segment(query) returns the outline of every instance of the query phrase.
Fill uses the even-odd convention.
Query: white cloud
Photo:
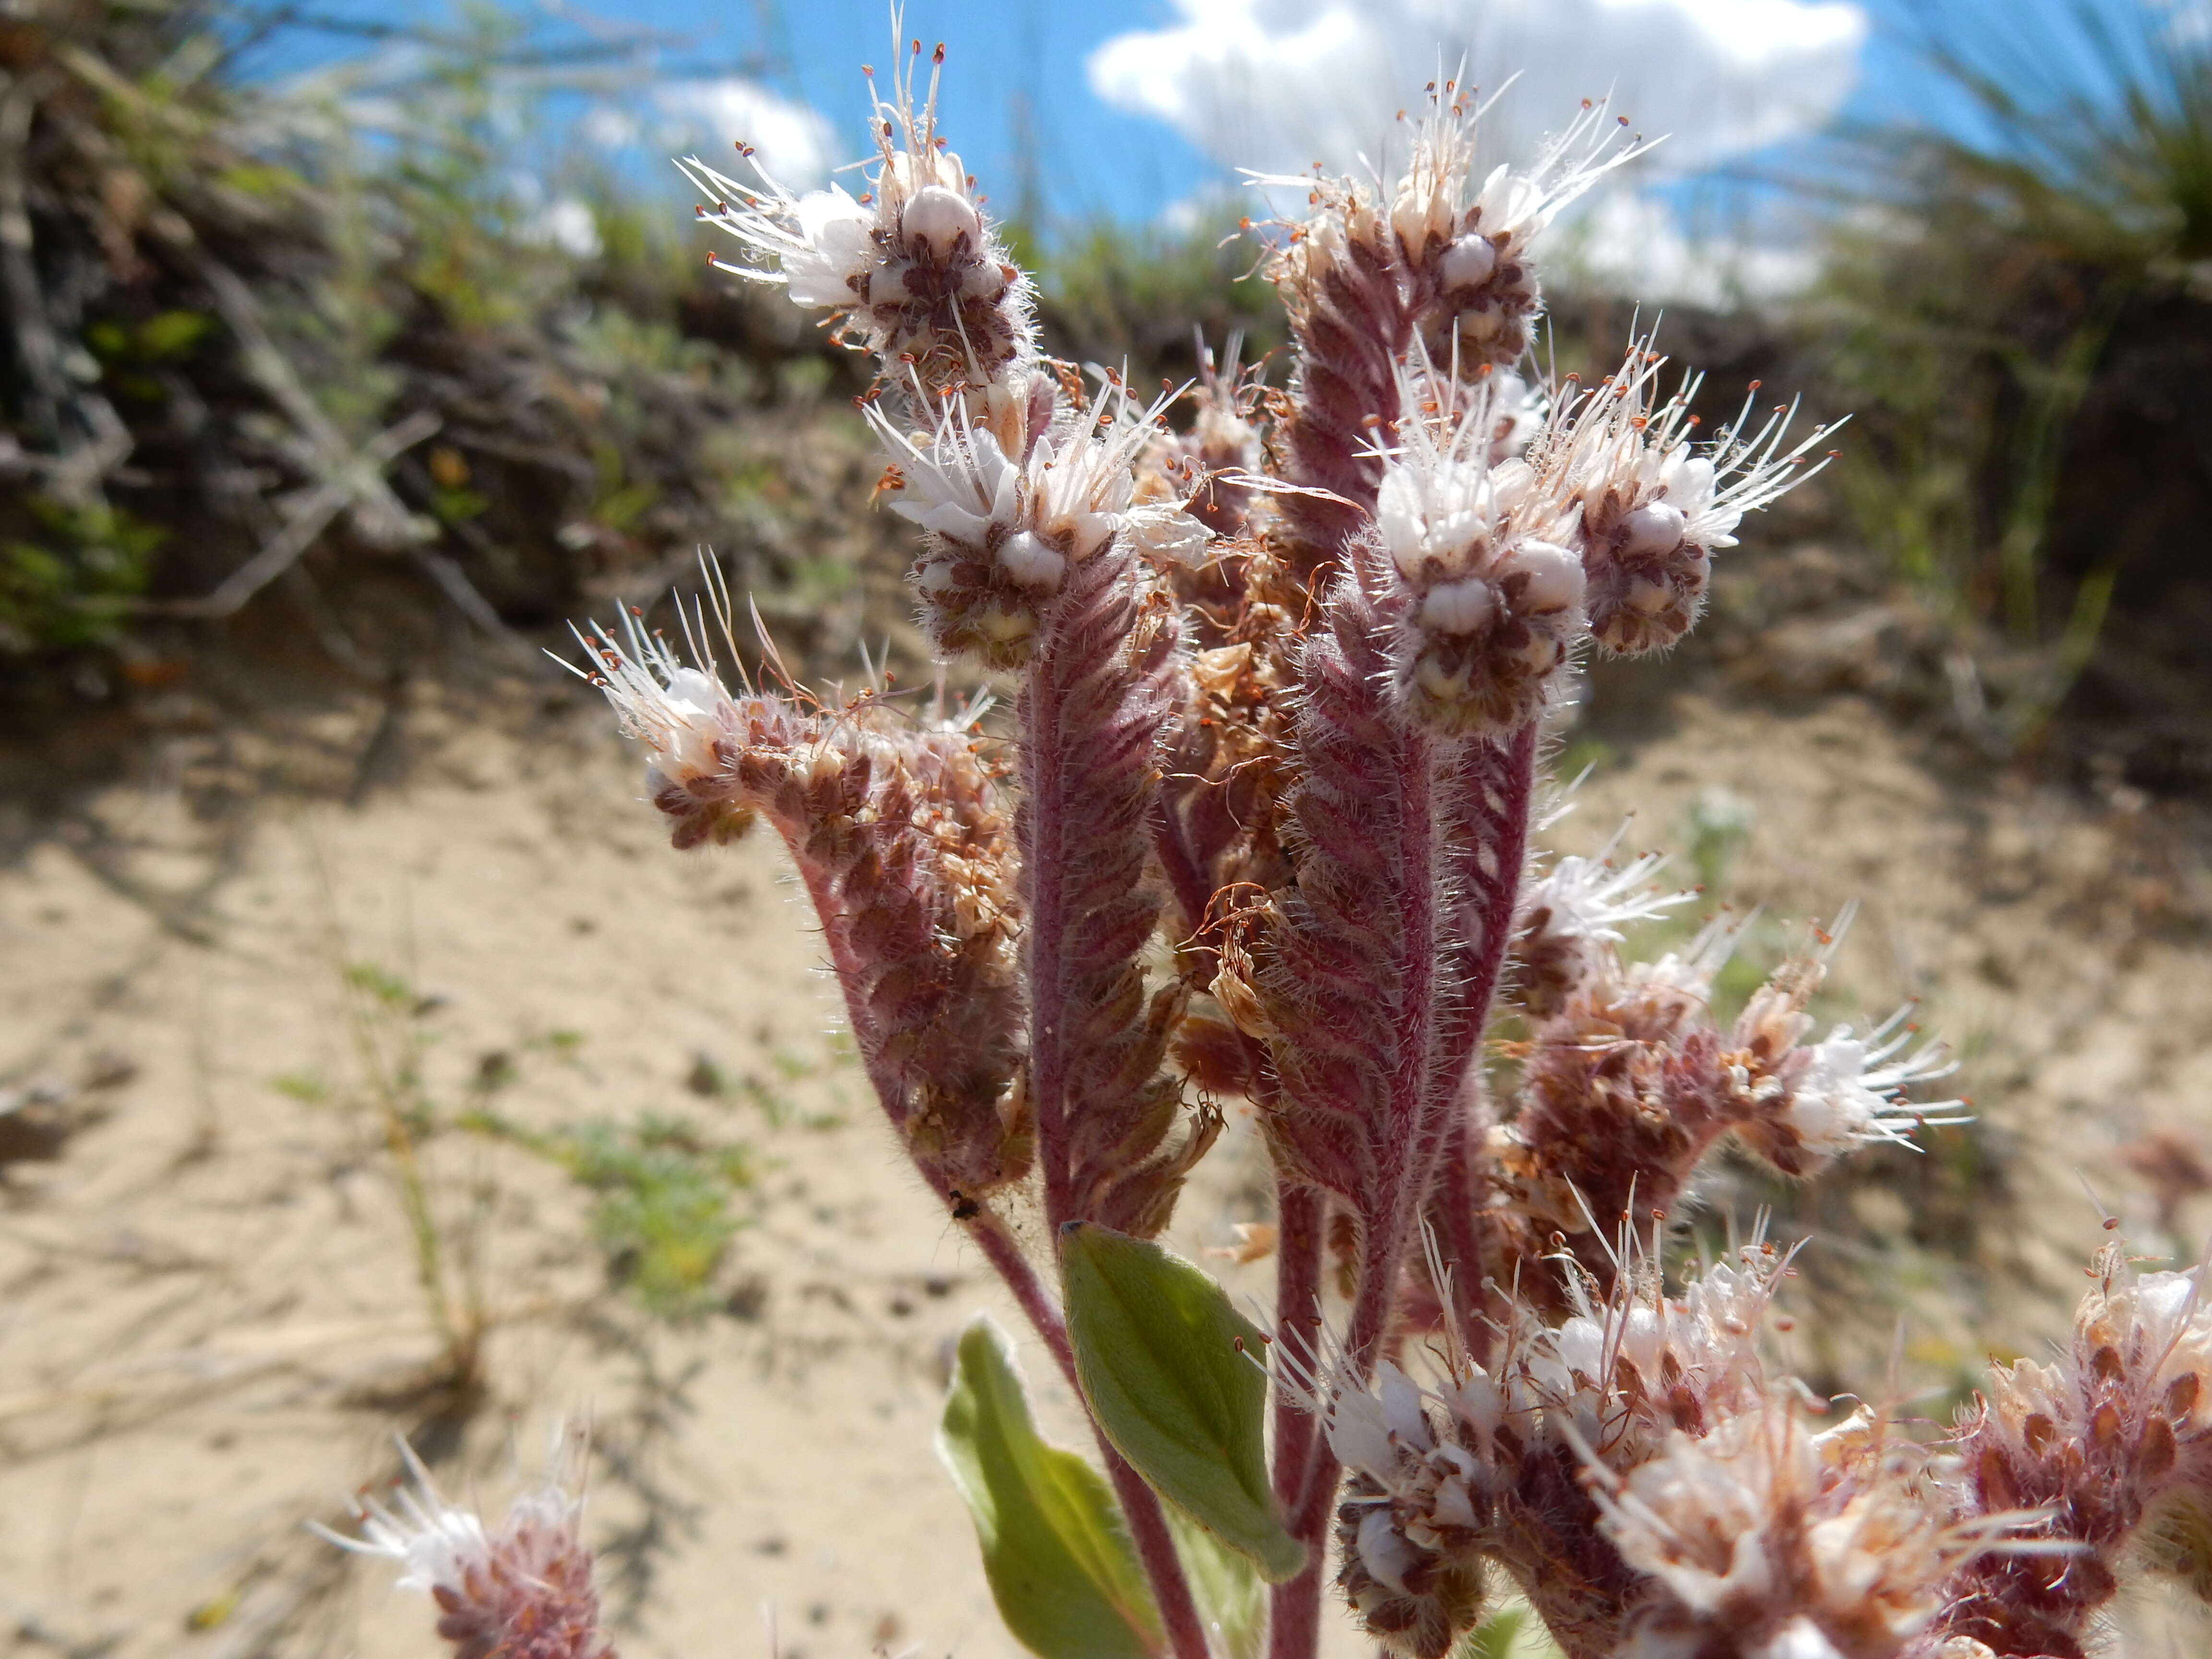
[[[1481,164],[1532,157],[1543,135],[1571,121],[1584,99],[1607,97],[1637,131],[1667,141],[1632,172],[1636,178],[1694,173],[1724,160],[1816,129],[1832,117],[1853,87],[1869,22],[1849,0],[1176,0],[1182,19],[1165,29],[1121,34],[1102,44],[1088,62],[1092,88],[1110,105],[1167,121],[1224,167],[1296,174],[1321,161],[1329,172],[1363,171],[1361,156],[1386,170],[1403,160],[1406,139],[1397,112],[1417,107],[1427,82],[1464,64],[1464,81],[1486,90],[1519,76],[1484,118]],[[1794,249],[1690,238],[1664,203],[1634,192],[1632,178],[1615,173],[1559,240],[1562,261],[1592,282],[1651,299],[1709,304],[1771,297],[1802,286],[1813,272],[1809,256]]]
[[[752,146],[760,163],[783,185],[799,191],[819,187],[828,180],[835,156],[833,127],[818,112],[742,76],[671,83],[654,89],[647,112],[606,103],[586,114],[580,129],[590,142],[614,149],[638,143],[666,153],[700,153],[725,171],[743,177],[729,159],[735,141]]]
[[[597,258],[603,246],[595,215],[587,203],[574,198],[560,198],[548,204],[526,229],[525,235],[556,247],[575,258],[585,259]]]
[[[1613,94],[1613,107],[1646,135],[1670,135],[1658,157],[1672,171],[1689,171],[1816,127],[1835,112],[1854,82],[1868,20],[1859,7],[1844,0],[1176,0],[1182,19],[1167,29],[1121,34],[1102,44],[1088,63],[1091,87],[1109,104],[1166,120],[1223,165],[1293,173],[1320,160],[1334,172],[1404,149],[1396,112],[1416,103],[1441,63],[1448,72],[1465,58],[1468,82],[1486,88],[1521,76],[1492,113],[1486,148],[1496,158],[1528,155],[1541,134],[1571,120],[1583,98]]]
[[[1787,246],[1725,237],[1692,236],[1686,233],[1675,214],[1664,203],[1630,191],[1618,191],[1602,198],[1559,234],[1553,254],[1556,265],[1574,273],[1589,286],[1654,304],[1681,303],[1716,309],[1778,299],[1802,290],[1818,273],[1818,258],[1809,246]]]
[[[2166,14],[2166,31],[2174,45],[2183,48],[2200,48],[2212,43],[2212,0],[2164,0]]]

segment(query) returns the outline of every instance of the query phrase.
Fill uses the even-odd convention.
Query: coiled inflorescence
[[[1538,967],[1526,980],[1531,1040],[1512,1121],[1492,1136],[1498,1174],[1515,1213],[1538,1235],[1564,1233],[1590,1271],[1608,1273],[1602,1235],[1627,1213],[1672,1212],[1713,1146],[1730,1134],[1784,1175],[1803,1177],[1828,1160],[1871,1141],[1900,1141],[1915,1124],[1953,1122],[1955,1102],[1916,1103],[1905,1097],[1910,1085],[1946,1076],[1954,1066],[1936,1043],[1917,1041],[1905,1009],[1863,1037],[1844,1025],[1814,1043],[1806,1006],[1825,977],[1827,947],[1784,963],[1725,1028],[1710,1014],[1712,981],[1731,955],[1741,924],[1723,917],[1708,925],[1684,951],[1624,965],[1615,949],[1615,922],[1651,912],[1662,901],[1631,884],[1601,885],[1579,865],[1528,884],[1516,951]]]
[[[1481,1609],[1480,1563],[1494,1563],[1521,1588],[1573,1654],[1606,1655],[1639,1594],[1635,1576],[1596,1533],[1600,1511],[1589,1492],[1592,1473],[1614,1479],[1656,1456],[1678,1431],[1701,1435],[1764,1398],[1766,1382],[1759,1347],[1767,1307],[1787,1258],[1759,1245],[1736,1266],[1716,1265],[1674,1298],[1660,1295],[1656,1269],[1644,1264],[1603,1297],[1577,1273],[1567,1275],[1568,1316],[1554,1322],[1521,1304],[1487,1364],[1475,1360],[1455,1333],[1441,1351],[1442,1373],[1424,1382],[1386,1363],[1366,1388],[1341,1374],[1311,1380],[1328,1439],[1352,1478],[1338,1514],[1341,1589],[1370,1632],[1413,1659],[1441,1659]]]
[[[860,1051],[909,1152],[940,1194],[978,1198],[1019,1177],[1030,1162],[1030,1126],[1014,1080],[1020,1061],[1016,955],[1019,906],[1010,869],[1011,830],[994,775],[965,718],[927,727],[872,697],[832,711],[788,696],[728,693],[714,677],[696,626],[693,668],[634,623],[617,635],[599,630],[591,641],[599,680],[628,732],[647,744],[650,798],[672,822],[676,846],[732,839],[757,817],[768,818],[788,847],[824,928]]]
[[[1948,1600],[1944,1629],[2006,1659],[2031,1654],[2077,1659],[2086,1652],[2096,1615],[2117,1592],[2124,1557],[2131,1549],[2203,1595],[2212,1571],[2212,1310],[2203,1293],[2204,1270],[2139,1273],[2117,1241],[2100,1253],[2069,1344],[2053,1364],[2024,1361],[1993,1370],[1985,1394],[1963,1422],[1958,1448],[1976,1505],[1985,1513],[2021,1512],[2049,1548],[1990,1556],[1976,1563]]]
[[[1565,402],[1561,420],[1537,442],[1532,458],[1565,512],[1574,516],[1587,583],[1585,601],[1592,637],[1606,650],[1632,656],[1671,646],[1687,632],[1704,605],[1714,550],[1735,545],[1735,532],[1746,514],[1767,505],[1826,465],[1825,459],[1806,465],[1807,453],[1832,430],[1818,425],[1787,448],[1795,406],[1780,407],[1754,428],[1750,401],[1713,443],[1701,447],[1692,441],[1697,418],[1689,412],[1699,380],[1687,375],[1677,393],[1662,398],[1656,386],[1666,361],[1651,349],[1648,337],[1632,349],[1620,371]]]
[[[1022,666],[1071,568],[1097,556],[1114,537],[1182,535],[1184,525],[1204,544],[1205,529],[1171,507],[1133,507],[1135,462],[1158,432],[1160,408],[1135,406],[1122,386],[1109,383],[1088,405],[1056,405],[1054,382],[1041,374],[1030,384],[1045,394],[1022,397],[994,423],[978,423],[958,398],[944,398],[933,431],[908,434],[873,406],[868,410],[893,458],[884,491],[893,510],[925,532],[924,548],[912,571],[923,618],[935,646],[948,656],[972,656],[1001,670]]]
[[[437,1633],[453,1644],[455,1659],[615,1659],[613,1648],[599,1632],[599,1604],[591,1554],[580,1540],[582,1499],[567,1487],[576,1474],[568,1432],[563,1430],[552,1470],[541,1487],[517,1497],[500,1528],[489,1530],[474,1512],[448,1502],[410,1446],[399,1446],[412,1485],[398,1490],[395,1507],[366,1496],[356,1504],[362,1530],[358,1538],[317,1529],[345,1549],[396,1560],[405,1568],[398,1584],[429,1594],[439,1609]]]
[[[1005,402],[1006,382],[1018,367],[1036,356],[1032,288],[991,227],[972,177],[936,134],[936,70],[944,60],[939,47],[927,95],[916,108],[911,61],[897,76],[893,100],[873,100],[878,161],[857,201],[841,187],[793,196],[754,165],[758,183],[747,185],[690,157],[681,166],[710,198],[700,216],[737,239],[754,263],[717,265],[748,279],[781,283],[797,306],[829,311],[846,337],[887,362],[910,365],[925,404],[948,390],[970,395],[980,415]]]
[[[1377,491],[1376,531],[1407,597],[1394,630],[1393,693],[1406,716],[1446,735],[1500,734],[1517,730],[1536,716],[1582,626],[1583,567],[1575,552],[1558,543],[1557,507],[1534,471],[1512,450],[1524,392],[1512,377],[1485,378],[1466,390],[1425,376],[1404,378],[1400,442],[1388,456]]]

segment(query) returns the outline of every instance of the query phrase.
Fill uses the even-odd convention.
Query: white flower
[[[910,89],[902,86],[897,106],[875,106],[879,161],[869,177],[870,190],[858,201],[840,185],[796,195],[781,186],[741,143],[758,184],[747,185],[690,155],[676,164],[713,202],[699,216],[735,239],[754,263],[740,265],[715,261],[717,267],[752,280],[787,285],[793,301],[805,307],[841,308],[908,297],[896,281],[877,282],[896,276],[904,258],[926,258],[939,262],[981,255],[986,238],[984,221],[958,155],[934,146],[933,101],[917,114],[910,106]],[[892,143],[894,132],[906,140],[902,147]]]
[[[1017,464],[994,428],[972,418],[964,398],[942,398],[933,433],[908,434],[873,404],[866,411],[895,462],[892,510],[979,561],[995,561],[1018,586],[1048,592],[1057,587],[1066,564],[1091,557],[1131,515],[1136,459],[1156,434],[1164,402],[1139,410],[1124,389],[1109,384],[1082,410],[1064,414],[1029,446],[1026,458]],[[1203,540],[1205,528],[1178,512],[1141,509],[1139,531],[1173,554],[1183,549],[1191,529]]]
[[[1650,988],[1662,988],[1688,994],[1701,1000],[1710,994],[1715,978],[1734,954],[1738,938],[1757,919],[1757,911],[1738,915],[1722,914],[1707,923],[1680,953],[1668,952],[1652,963],[1632,963],[1626,971],[1623,982],[1632,991]]]
[[[924,439],[901,432],[877,404],[870,404],[866,413],[900,471],[892,511],[927,531],[982,550],[994,525],[1011,527],[1023,514],[1023,471],[1008,458],[995,432],[970,420],[964,401],[951,398],[941,411],[936,431]]]
[[[1536,473],[1511,451],[1530,412],[1531,392],[1517,375],[1491,374],[1465,383],[1437,376],[1417,349],[1414,361],[1398,373],[1401,404],[1407,411],[1395,447],[1381,451],[1385,464],[1378,489],[1376,522],[1383,543],[1402,574],[1414,582],[1474,574],[1500,580],[1515,538],[1533,539],[1550,513]],[[1579,570],[1570,575],[1554,553],[1573,564],[1561,549],[1534,552],[1522,562],[1544,592],[1525,608],[1560,609],[1579,600]]]
[[[1492,439],[1488,458],[1493,465],[1522,457],[1545,425],[1549,403],[1542,389],[1508,369],[1496,369],[1482,381],[1489,400],[1492,422]]]
[[[635,613],[625,615],[621,637],[593,621],[589,633],[575,632],[597,670],[582,676],[599,686],[614,708],[623,735],[642,741],[648,748],[648,791],[656,795],[668,784],[688,787],[718,777],[722,767],[716,741],[733,732],[738,715],[732,697],[712,672],[689,666],[665,642],[647,633]],[[694,638],[694,655],[711,666],[711,659]]]
[[[791,206],[792,237],[781,246],[781,274],[793,302],[805,307],[835,307],[853,304],[856,297],[855,279],[864,278],[877,256],[871,238],[874,217],[838,186],[806,194]],[[773,237],[776,228],[763,223],[763,237]]]
[[[1519,908],[1523,918],[1547,910],[1546,932],[1558,935],[1620,942],[1620,927],[1635,921],[1662,919],[1668,910],[1695,896],[1686,890],[1662,894],[1650,885],[1650,878],[1668,862],[1663,854],[1644,854],[1616,870],[1609,859],[1628,829],[1625,823],[1605,846],[1591,859],[1569,855],[1559,858],[1547,875],[1525,884]]]
[[[425,1592],[460,1583],[468,1568],[489,1559],[492,1547],[483,1523],[476,1513],[447,1502],[410,1445],[402,1439],[398,1446],[413,1484],[397,1490],[395,1508],[368,1496],[356,1501],[362,1535],[350,1538],[315,1524],[314,1529],[331,1541],[353,1553],[382,1557],[402,1564],[399,1587]]]
[[[757,182],[744,183],[689,156],[677,164],[709,199],[699,216],[736,240],[745,257],[715,266],[750,280],[784,285],[794,303],[836,313],[842,337],[862,343],[890,366],[899,362],[933,394],[948,389],[982,393],[1034,358],[1036,349],[1030,287],[994,235],[972,178],[935,133],[935,82],[917,102],[914,64],[901,70],[890,102],[872,96],[877,160],[857,200],[840,186],[798,195],[779,185],[741,143]]]
[[[1496,164],[1476,186],[1474,182],[1478,129],[1491,100],[1476,105],[1455,82],[1448,81],[1430,94],[1429,107],[1417,124],[1407,170],[1394,191],[1388,219],[1408,258],[1418,263],[1434,255],[1439,284],[1447,289],[1475,287],[1487,281],[1504,252],[1516,256],[1565,209],[1604,175],[1651,148],[1639,138],[1625,137],[1603,100],[1586,101],[1571,125],[1545,140],[1526,169]]]
[[[1425,465],[1395,465],[1387,467],[1378,489],[1376,521],[1385,544],[1403,574],[1417,573],[1425,559],[1462,565],[1470,552],[1495,535],[1497,512],[1486,464],[1440,455]]]
[[[1661,1452],[1618,1480],[1593,1484],[1601,1528],[1631,1567],[1655,1580],[1657,1591],[1632,1613],[1619,1650],[1624,1659],[1666,1659],[1721,1648],[1747,1659],[1844,1659],[1844,1653],[1899,1653],[1938,1613],[1943,1582],[1971,1546],[1963,1530],[1948,1526],[1917,1479],[1925,1462],[1910,1447],[1874,1440],[1859,1449],[1809,1433],[1791,1407],[1771,1402],[1717,1423],[1703,1438],[1677,1431]]]
[[[1948,1124],[1969,1121],[1955,1115],[1930,1116],[1963,1103],[1954,1100],[1917,1105],[1903,1097],[1910,1085],[1949,1075],[1958,1068],[1934,1041],[1907,1054],[1914,1033],[1905,1023],[1912,1009],[1909,1004],[1863,1038],[1848,1025],[1838,1025],[1826,1039],[1805,1049],[1806,1068],[1794,1079],[1784,1119],[1814,1153],[1834,1156],[1860,1144],[1881,1139],[1911,1146],[1907,1129],[1923,1123]]]
[[[1746,514],[1766,506],[1826,466],[1826,458],[1805,466],[1807,453],[1834,430],[1821,424],[1785,448],[1796,405],[1778,408],[1754,428],[1751,424],[1757,381],[1737,419],[1702,449],[1693,441],[1691,409],[1701,377],[1688,374],[1673,396],[1660,398],[1657,381],[1667,363],[1646,337],[1634,343],[1620,372],[1563,404],[1535,446],[1534,465],[1562,501],[1581,502],[1587,528],[1618,540],[1618,551],[1627,559],[1661,557],[1684,544],[1709,551],[1735,545],[1735,532]]]
[[[492,1533],[472,1514],[446,1500],[410,1447],[399,1443],[413,1485],[398,1491],[396,1509],[370,1498],[356,1501],[362,1535],[353,1539],[318,1526],[317,1532],[344,1549],[402,1563],[401,1586],[432,1594],[439,1607],[439,1632],[461,1653],[528,1653],[534,1659],[612,1659],[598,1631],[599,1608],[590,1555],[580,1536],[582,1501],[568,1489],[581,1449],[581,1437],[562,1428],[545,1481],[514,1500],[501,1528]]]

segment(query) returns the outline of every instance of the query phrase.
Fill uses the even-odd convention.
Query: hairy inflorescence
[[[2067,1355],[1999,1370],[1946,1444],[1917,1441],[1880,1407],[1838,1420],[1777,1360],[1768,1315],[1793,1255],[1759,1239],[1721,1261],[1667,1272],[1669,1231],[1723,1142],[1792,1179],[1951,1113],[1912,1096],[1950,1066],[1907,1018],[1817,1030],[1813,1009],[1841,922],[1783,963],[1730,1019],[1713,1002],[1744,919],[1717,915],[1671,951],[1632,960],[1625,934],[1692,901],[1656,888],[1656,858],[1537,858],[1547,746],[1584,653],[1648,653],[1683,637],[1744,520],[1818,468],[1826,428],[1747,405],[1709,439],[1648,336],[1594,384],[1537,372],[1540,237],[1576,196],[1643,147],[1601,104],[1584,105],[1531,164],[1477,157],[1480,102],[1453,79],[1433,87],[1395,173],[1260,181],[1305,192],[1307,213],[1263,234],[1294,339],[1288,364],[1246,369],[1202,348],[1200,384],[1147,404],[1112,368],[1053,362],[1040,349],[1030,286],[938,125],[916,41],[875,113],[865,188],[798,193],[687,162],[745,278],[775,282],[875,362],[864,409],[886,460],[878,497],[914,528],[916,613],[946,672],[1000,676],[1008,696],[926,714],[877,687],[836,703],[805,693],[766,641],[749,676],[714,573],[678,647],[635,616],[585,635],[585,669],[646,752],[647,797],[684,849],[773,827],[813,903],[856,1043],[896,1139],[1079,1388],[1105,1361],[1079,1358],[1054,1287],[1101,1237],[1158,1235],[1233,1096],[1249,1102],[1273,1169],[1277,1401],[1265,1500],[1237,1466],[1239,1526],[1266,1508],[1292,1544],[1270,1548],[1269,1659],[1314,1659],[1327,1582],[1370,1635],[1417,1659],[1453,1653],[1501,1586],[1522,1595],[1571,1659],[1954,1659],[2078,1654],[2130,1547],[2211,1581],[2212,1346],[2194,1274],[2137,1273],[2110,1251]],[[579,1628],[572,1510],[532,1511],[507,1554],[426,1495],[400,1516],[372,1511],[370,1546],[425,1567],[463,1641],[516,1582],[500,1562],[541,1558],[548,1628]],[[1160,1504],[1090,1393],[1117,1518],[1102,1534],[1140,1567],[1150,1597],[1115,1639],[1194,1659],[1212,1650]],[[1128,1407],[1217,1427],[1231,1389],[1194,1370]],[[1172,1490],[1212,1442],[1185,1435]],[[1244,1331],[1227,1305],[1186,1328]]]

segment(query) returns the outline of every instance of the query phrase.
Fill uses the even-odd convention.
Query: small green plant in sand
[[[648,1113],[632,1122],[598,1120],[550,1132],[531,1129],[484,1108],[465,1115],[463,1125],[503,1139],[556,1163],[592,1194],[591,1230],[606,1259],[610,1275],[652,1314],[672,1319],[693,1318],[715,1306],[714,1281],[732,1242],[745,1224],[733,1202],[757,1183],[755,1155],[744,1145],[718,1141],[680,1119]]]

